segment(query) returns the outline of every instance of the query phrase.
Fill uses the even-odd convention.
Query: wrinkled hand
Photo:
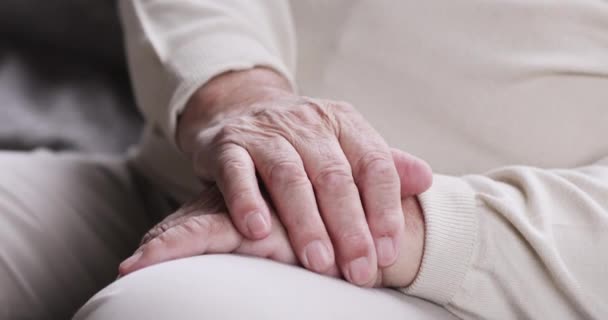
[[[250,240],[242,236],[233,224],[229,216],[221,194],[215,186],[205,190],[195,199],[185,204],[178,210],[151,229],[143,238],[139,249],[119,266],[119,274],[124,275],[145,267],[165,261],[204,254],[217,253],[237,253],[271,259],[279,262],[296,265],[298,261],[289,243],[285,230],[276,215],[272,214],[272,229],[269,236],[258,240]]]
[[[178,142],[183,151],[191,158],[198,176],[205,182],[217,185],[225,200],[228,211],[237,230],[250,240],[262,239],[270,234],[272,227],[270,206],[264,200],[258,181],[268,193],[276,213],[286,230],[294,252],[303,266],[319,273],[329,274],[337,266],[350,282],[360,285],[372,285],[378,268],[392,265],[397,259],[403,236],[404,222],[399,194],[418,194],[430,186],[431,170],[423,161],[409,156],[407,182],[401,185],[389,148],[382,138],[353,107],[346,103],[302,97],[293,94],[277,74],[263,68],[221,75],[204,86],[192,97],[180,119],[178,129]]]
[[[153,228],[144,237],[140,247],[135,254],[121,264],[119,271],[121,276],[154,264],[169,260],[209,253],[237,253],[270,259],[284,263],[298,265],[298,260],[291,246],[285,229],[270,205],[272,224],[270,236],[257,240],[247,239],[238,231],[227,214],[227,209],[221,194],[216,187],[210,187],[194,200],[184,205]],[[402,250],[396,262],[389,267],[379,268],[369,285],[397,287],[403,287],[410,284],[416,276],[422,256],[424,237],[424,219],[417,200],[414,196],[405,196],[401,201],[403,209],[402,215],[405,221],[404,236],[399,244]],[[393,154],[400,177],[404,178],[408,175],[407,154],[394,150]],[[331,276],[343,276],[335,265],[324,273]],[[402,178],[402,185],[407,183]]]

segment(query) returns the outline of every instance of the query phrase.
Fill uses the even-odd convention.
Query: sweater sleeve
[[[283,75],[293,84],[293,71],[295,67],[295,45],[293,25],[287,0],[197,0],[125,0],[119,2],[131,76],[137,103],[147,121],[160,129],[169,141],[173,142],[177,117],[194,91],[213,77],[226,71],[247,69],[256,66],[263,66],[271,68]]]
[[[608,212],[608,158],[592,165],[571,169],[546,169],[518,166],[500,168],[483,175],[472,175],[460,177],[436,176],[434,185],[419,198],[425,214],[427,232],[423,260],[418,276],[408,288],[401,289],[404,293],[424,298],[441,305],[462,319],[600,319],[608,317]]]

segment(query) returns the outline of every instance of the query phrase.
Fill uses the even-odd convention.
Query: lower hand
[[[124,275],[145,267],[165,261],[202,254],[219,253],[237,253],[271,259],[279,262],[296,265],[299,261],[290,243],[286,230],[274,211],[271,211],[272,227],[270,236],[257,240],[252,240],[245,237],[240,233],[227,214],[227,209],[221,194],[216,187],[210,187],[194,200],[187,203],[152,229],[145,235],[141,246],[133,256],[123,262],[119,269],[120,274]],[[424,219],[416,197],[404,195],[401,201],[405,223],[404,234],[399,244],[401,252],[395,263],[387,267],[380,267],[369,285],[388,287],[403,287],[409,285],[416,276],[422,256],[424,237]],[[409,180],[405,179],[409,172],[407,154],[394,150],[393,155],[402,184],[407,184]],[[323,274],[337,277],[342,276],[338,266],[334,265]]]

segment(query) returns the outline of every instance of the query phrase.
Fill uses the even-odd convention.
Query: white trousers
[[[214,255],[194,257],[165,263],[141,270],[115,281],[118,263],[135,249],[140,238],[167,207],[162,200],[162,194],[145,185],[126,160],[85,155],[61,154],[39,151],[31,153],[0,152],[0,288],[0,319],[69,319],[80,307],[75,320],[124,319],[426,319],[453,319],[446,311],[430,303],[387,289],[362,289],[342,281],[318,275],[300,268],[260,259],[230,255]]]

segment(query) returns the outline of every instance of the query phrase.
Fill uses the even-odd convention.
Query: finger
[[[185,203],[175,212],[168,216],[148,231],[141,240],[140,247],[153,239],[172,227],[182,223],[189,218],[193,213],[198,215],[203,214],[225,212],[227,211],[222,197],[216,185],[204,187],[204,190],[195,198]]]
[[[314,191],[303,166],[301,158],[291,144],[281,137],[266,140],[263,146],[252,147],[249,151],[269,193],[277,213],[288,232],[291,243],[301,262],[306,268],[319,273],[325,273],[334,263],[334,252],[328,235],[317,207]]]
[[[157,237],[171,228],[177,225],[182,223],[186,220],[190,218],[190,216],[181,214],[179,211],[168,216],[162,221],[157,224],[153,227],[143,236],[141,241],[139,245],[140,247],[146,244],[153,239]]]
[[[426,191],[432,184],[432,179],[433,177],[431,167],[424,161],[399,149],[391,148],[391,152],[393,160],[399,176],[401,189],[401,197],[405,197],[422,193]]]
[[[207,253],[228,253],[233,251],[238,248],[242,240],[242,236],[234,226],[228,216],[220,214],[208,214],[204,215],[191,216],[180,224],[168,229],[153,239],[139,249],[119,266],[119,274],[124,275],[140,269],[149,266],[162,262]]]
[[[276,215],[273,215],[272,220],[272,233],[267,237],[260,240],[255,240],[243,239],[239,247],[234,252],[236,253],[270,259],[276,261],[293,265],[297,265],[299,261],[292,248],[286,231]]]
[[[268,207],[261,194],[258,183],[254,164],[248,152],[239,146],[232,144],[226,144],[219,152],[217,159],[216,181],[224,197],[228,211],[232,218],[234,223],[239,231],[246,237],[253,239],[260,239],[269,235],[271,228],[270,212]]]
[[[296,143],[296,148],[302,156],[308,174],[313,184],[318,204],[321,210],[322,216],[333,243],[340,267],[347,280],[358,285],[368,285],[375,278],[377,270],[376,254],[357,187],[353,179],[351,168],[337,140],[333,138],[309,143]]]
[[[339,111],[343,113],[346,120],[341,128],[340,143],[352,168],[353,175],[363,202],[368,224],[375,243],[379,267],[385,267],[392,265],[397,260],[400,238],[403,234],[404,221],[401,208],[400,181],[390,150],[380,135],[357,113],[347,108]]]

